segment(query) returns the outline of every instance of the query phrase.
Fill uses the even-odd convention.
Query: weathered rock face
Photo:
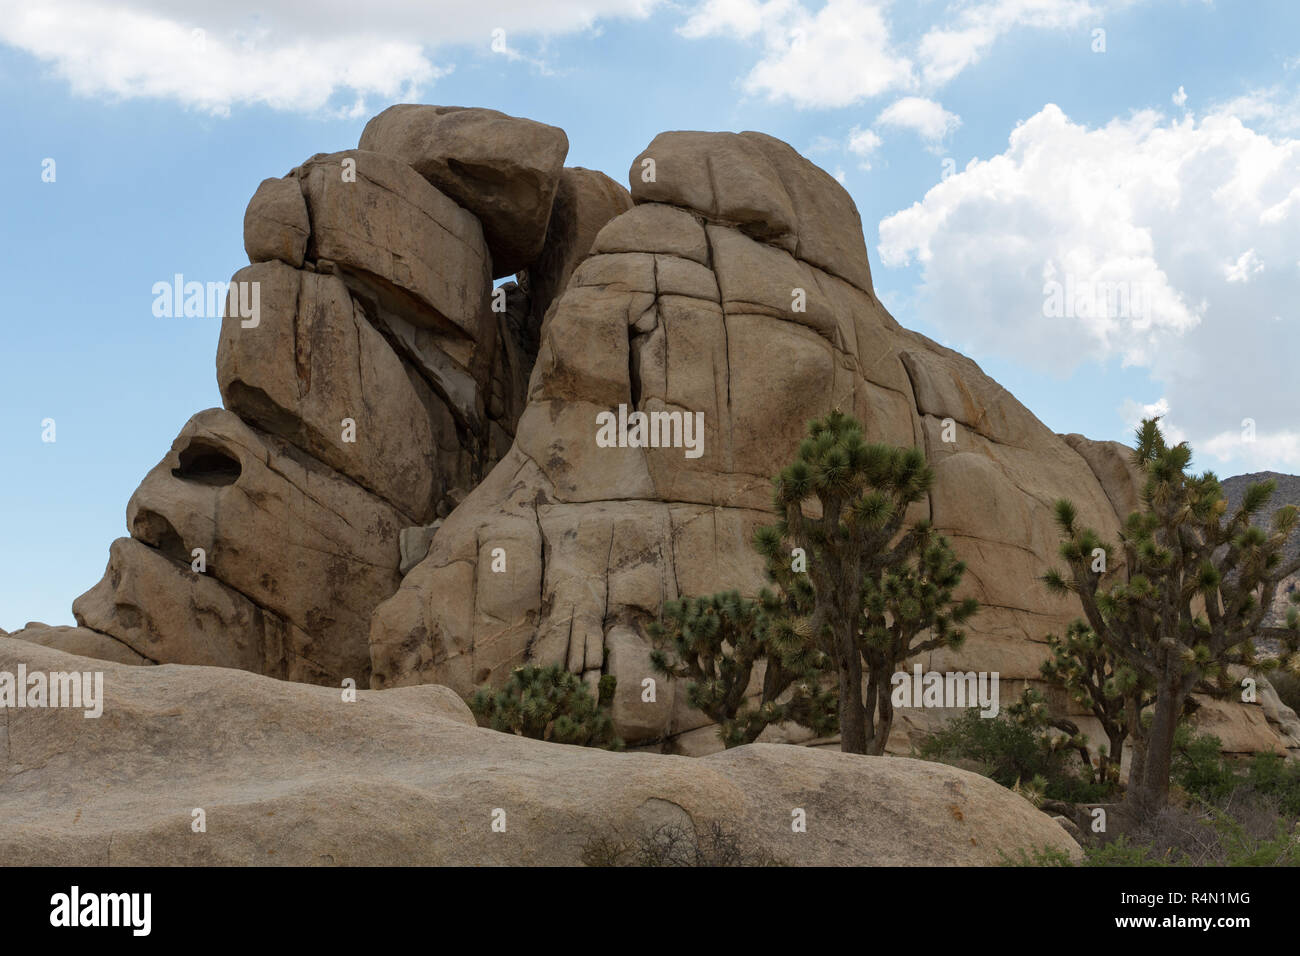
[[[132,650],[129,646],[106,634],[85,627],[51,626],[38,622],[29,622],[24,628],[12,633],[0,631],[0,638],[6,637],[17,640],[21,640],[74,655],[129,665],[143,665],[154,663]]]
[[[636,202],[660,202],[698,211],[711,222],[735,226],[749,236],[789,252],[792,256],[863,290],[871,290],[871,278],[859,216],[855,204],[834,178],[802,157],[787,144],[763,133],[724,134],[680,131],[660,133],[633,162],[629,176]]]
[[[544,245],[537,258],[520,277],[530,308],[528,326],[535,334],[530,344],[534,358],[539,344],[535,336],[541,330],[546,311],[566,286],[575,268],[591,249],[596,237],[607,223],[632,207],[633,203],[629,191],[601,172],[575,167],[561,170]]]
[[[359,148],[387,154],[407,163],[433,185],[466,208],[482,222],[496,277],[511,275],[530,265],[542,250],[563,163],[569,147],[565,131],[530,120],[517,118],[490,109],[401,104],[392,106],[369,121],[362,134]]]
[[[1115,509],[1117,518],[1122,524],[1132,512],[1141,509],[1140,493],[1145,481],[1145,475],[1132,461],[1132,449],[1113,441],[1097,442],[1078,434],[1068,434],[1061,437],[1082,456],[1092,470]]]
[[[292,176],[278,179],[268,178],[261,183],[246,209],[244,221],[244,240],[246,252],[251,263],[278,260],[296,268],[303,265],[307,242],[311,231],[309,215],[299,183]]]
[[[217,359],[218,380],[225,406],[245,420],[284,438],[381,497],[416,522],[431,518],[435,504],[435,492],[456,479],[456,456],[438,456],[430,407],[438,401],[417,376],[409,375],[400,359],[362,312],[339,277],[292,269],[280,262],[266,262],[239,271],[232,281],[259,284],[262,321],[247,329],[239,315],[229,312],[223,321]],[[437,474],[450,457],[452,469]]]
[[[1077,856],[1079,848],[1060,826],[1017,795],[980,776],[942,765],[899,758],[865,758],[803,748],[753,745],[699,760],[652,754],[623,754],[544,743],[476,727],[464,703],[447,688],[428,686],[362,692],[349,704],[336,689],[289,684],[224,669],[179,666],[131,667],[80,658],[18,640],[0,638],[0,671],[104,671],[102,718],[89,720],[77,709],[15,709],[0,724],[0,859],[12,865],[577,865],[584,847],[600,837],[635,837],[665,823],[702,832],[715,820],[740,839],[743,849],[795,865],[996,865],[1000,854],[1051,847]],[[206,833],[197,838],[190,827],[192,807],[204,808]],[[792,833],[792,809],[806,812],[807,833]],[[493,832],[493,812],[506,811],[506,832]]]
[[[112,543],[106,575],[94,588],[74,601],[73,611],[80,624],[109,634],[143,658],[159,663],[182,662],[239,668],[290,680],[314,683],[334,683],[358,664],[354,653],[350,661],[331,661],[332,649],[313,646],[313,638],[285,618],[254,603],[232,587],[133,538],[122,538]],[[57,648],[71,652],[74,648],[57,643]]]
[[[73,606],[80,622],[115,637],[154,660],[202,660],[333,683],[349,677],[359,681],[369,676],[365,631],[374,606],[398,587],[398,534],[406,522],[393,507],[279,438],[256,431],[230,412],[214,409],[197,414],[182,430],[167,457],[149,473],[127,506],[127,521],[132,537],[174,567],[147,560],[139,549],[121,548],[112,556],[106,578]],[[202,549],[204,571],[194,571],[195,549]],[[205,639],[199,621],[211,622],[211,636]]]
[[[963,587],[983,604],[963,649],[926,654],[926,669],[999,671],[1004,703],[1039,678],[1046,634],[1063,628],[1078,610],[1038,585],[1038,576],[1056,561],[1058,541],[1051,505],[1060,496],[1074,500],[1084,521],[1112,539],[1133,490],[1117,448],[1068,441],[1052,432],[968,359],[900,327],[874,297],[858,213],[843,187],[781,142],[759,134],[664,133],[632,163],[634,207],[604,226],[547,317],[523,415],[511,451],[436,532],[427,557],[373,616],[371,637],[374,688],[433,681],[467,692],[526,661],[561,664],[590,678],[612,671],[624,688],[638,689],[651,673],[643,634],[666,599],[730,588],[752,593],[763,584],[762,567],[750,543],[755,526],[770,522],[770,475],[793,455],[808,420],[840,407],[863,421],[869,439],[924,448],[937,476],[934,488],[915,516],[929,515],[970,567]],[[721,746],[680,694],[663,693],[651,704],[632,694],[617,707],[618,728],[628,741],[701,753]],[[602,447],[597,416],[624,407],[672,430],[660,447]],[[906,752],[910,735],[935,727],[934,713],[902,711],[893,748]],[[1278,738],[1260,721],[1255,743],[1269,750]]]
[[[170,454],[146,479],[127,509],[131,537],[114,543],[105,577],[73,605],[82,627],[55,644],[105,655],[240,668],[290,680],[320,683],[369,679],[368,629],[371,610],[398,588],[400,570],[424,557],[432,531],[511,447],[536,355],[542,317],[603,224],[632,205],[628,192],[599,173],[561,168],[568,141],[558,129],[485,111],[420,108],[394,127],[398,113],[385,114],[361,149],[314,156],[286,176],[261,182],[245,214],[245,246],[252,264],[234,276],[218,348],[216,373],[226,411],[204,411],[187,425]],[[494,259],[526,271],[504,291],[504,310],[490,287]],[[558,189],[561,198],[554,223],[549,214]]]

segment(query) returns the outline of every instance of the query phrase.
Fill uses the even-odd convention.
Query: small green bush
[[[1278,754],[1263,753],[1255,755],[1249,764],[1246,776],[1247,785],[1257,793],[1275,797],[1281,812],[1289,817],[1300,817],[1300,762],[1286,760]]]
[[[598,696],[594,696],[580,677],[557,665],[541,668],[530,664],[514,669],[505,685],[498,691],[488,687],[480,688],[467,703],[480,724],[499,731],[547,741],[622,751],[625,743],[615,734],[610,709],[616,685],[616,677],[604,674],[599,681]]]
[[[1027,785],[1039,778],[1034,785],[1046,798],[1074,802],[1094,802],[1105,799],[1110,790],[1108,786],[1083,779],[1075,770],[1073,753],[1064,750],[1052,751],[1043,747],[1039,733],[1004,714],[991,718],[981,717],[978,708],[971,708],[924,742],[919,751],[920,758],[948,763],[974,762],[979,772],[1008,788]]]
[[[1035,848],[1029,851],[1020,848],[1014,856],[999,851],[1000,865],[1022,867],[1163,867],[1188,865],[1181,856],[1162,857],[1149,845],[1132,842],[1125,835],[1102,845],[1085,847],[1082,859],[1077,862],[1072,861],[1066,852],[1053,847]]]
[[[1080,865],[1104,867],[1125,866],[1300,866],[1300,764],[1270,753],[1258,753],[1248,760],[1232,761],[1222,755],[1218,738],[1198,734],[1184,726],[1178,729],[1172,778],[1186,795],[1185,806],[1170,806],[1123,833],[1090,838]],[[1047,848],[1003,857],[1004,866],[1074,866],[1061,852]]]
[[[1286,760],[1278,754],[1258,753],[1245,761],[1233,761],[1222,756],[1220,739],[1211,735],[1199,735],[1185,727],[1179,729],[1172,771],[1173,780],[1192,796],[1211,807],[1224,808],[1235,798],[1238,802],[1246,795],[1268,798],[1284,817],[1300,818],[1300,762]]]
[[[1007,854],[1003,849],[998,849],[999,865],[1007,867],[1071,867],[1075,865],[1071,860],[1067,852],[1055,847],[1045,846],[1028,850],[1019,847],[1014,854]]]
[[[1219,802],[1240,785],[1241,780],[1221,754],[1222,742],[1216,736],[1196,734],[1187,724],[1179,725],[1175,734],[1174,751],[1171,766],[1171,780],[1188,793],[1212,804]]]
[[[1080,865],[1087,867],[1164,867],[1185,865],[1183,857],[1174,853],[1166,853],[1163,857],[1150,845],[1131,842],[1128,836],[1122,835],[1114,840],[1101,845],[1085,848],[1084,857]]]

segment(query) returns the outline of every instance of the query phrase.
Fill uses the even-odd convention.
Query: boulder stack
[[[398,589],[404,549],[427,535],[508,451],[521,413],[546,311],[601,226],[632,205],[629,193],[600,173],[563,167],[568,138],[557,128],[487,110],[397,105],[368,124],[359,149],[314,156],[285,176],[259,185],[245,214],[245,246],[251,264],[234,275],[217,351],[217,376],[224,407],[196,414],[132,498],[126,515],[130,536],[113,543],[105,578],[73,604],[80,629],[106,636],[143,660],[236,667],[292,681],[370,683],[369,620],[374,608]],[[518,280],[495,290],[492,277],[519,272]],[[90,646],[66,636],[68,650]]]
[[[105,577],[73,605],[80,629],[38,636],[48,645],[125,661],[217,665],[300,682],[382,688],[443,683],[463,695],[526,662],[561,665],[591,681],[616,675],[615,724],[630,745],[696,755],[721,748],[713,728],[669,682],[650,701],[638,691],[651,676],[646,629],[668,599],[734,588],[753,594],[764,582],[751,534],[770,520],[770,476],[793,455],[809,420],[839,408],[861,420],[870,440],[923,448],[937,478],[913,517],[929,517],[969,566],[963,587],[982,604],[961,651],[937,650],[918,662],[927,670],[997,671],[1005,704],[1038,679],[1048,632],[1061,632],[1077,610],[1037,583],[1058,554],[1052,502],[1072,498],[1083,521],[1111,539],[1137,500],[1138,481],[1122,445],[1054,434],[972,361],[898,325],[875,296],[858,210],[843,186],[784,143],[760,133],[663,132],[630,165],[630,192],[600,172],[563,166],[568,144],[561,129],[487,110],[400,104],[371,120],[357,149],[317,156],[257,188],[244,219],[249,266],[235,275],[218,348],[217,375],[224,406],[196,414],[128,504],[128,537],[113,544]],[[1300,749],[1300,723],[1272,697],[1266,706],[1207,702],[1199,717],[1234,750]],[[947,714],[903,710],[890,747],[903,752]],[[643,414],[659,442],[629,440],[629,422]],[[771,728],[765,740],[804,740],[797,728]]]

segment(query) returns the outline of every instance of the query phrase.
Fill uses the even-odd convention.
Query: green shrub
[[[1168,851],[1162,856],[1152,845],[1133,842],[1124,834],[1105,844],[1086,848],[1081,865],[1085,867],[1165,867],[1186,865],[1182,856],[1175,851]]]
[[[1003,714],[993,718],[981,717],[978,708],[971,708],[924,742],[919,751],[921,758],[949,763],[972,762],[978,771],[1006,787],[1030,785],[1037,778],[1042,778],[1036,786],[1046,798],[1075,802],[1094,802],[1105,798],[1110,789],[1106,785],[1085,780],[1075,770],[1072,754],[1063,750],[1053,751],[1043,747],[1038,733]]]
[[[1250,761],[1246,775],[1247,784],[1258,794],[1275,797],[1282,814],[1291,817],[1300,817],[1300,762],[1286,760],[1279,755],[1270,753],[1259,753]]]
[[[1201,735],[1184,726],[1178,730],[1172,777],[1187,796],[1186,806],[1170,806],[1112,835],[1089,835],[1081,865],[1103,867],[1126,866],[1300,866],[1300,764],[1270,753],[1260,753],[1245,761],[1233,761],[1220,754],[1220,740],[1210,735]],[[1060,852],[1045,849],[1003,857],[1004,866],[1074,866]]]
[[[1224,811],[1214,810],[1212,814],[1212,823],[1224,852],[1224,865],[1236,867],[1243,866],[1291,866],[1300,865],[1300,827],[1280,817],[1275,820],[1272,833],[1259,835],[1252,833],[1245,824]]]
[[[1206,805],[1222,809],[1248,795],[1268,798],[1281,816],[1300,819],[1300,762],[1289,761],[1274,753],[1258,753],[1245,761],[1233,761],[1222,756],[1220,739],[1211,735],[1199,735],[1185,727],[1179,729],[1172,772],[1173,778],[1185,791]]]
[[[1058,848],[1050,846],[1046,846],[1028,850],[1019,847],[1014,854],[1010,855],[998,848],[999,865],[1009,867],[1071,867],[1075,865],[1071,860],[1067,852]]]
[[[1212,804],[1218,803],[1240,786],[1241,780],[1221,754],[1222,742],[1216,736],[1196,734],[1187,724],[1181,724],[1176,731],[1170,779],[1190,794]]]
[[[1162,867],[1186,865],[1181,857],[1163,858],[1149,845],[1131,842],[1125,835],[1103,845],[1085,847],[1082,859],[1078,863],[1072,862],[1067,852],[1051,847],[1034,848],[1031,852],[1020,848],[1014,856],[999,851],[1002,866],[1033,867]]]
[[[541,668],[531,664],[514,669],[505,685],[498,692],[489,687],[480,688],[469,701],[470,708],[481,725],[503,732],[554,742],[617,750],[623,749],[623,741],[616,736],[609,711],[616,686],[616,677],[604,674],[599,681],[598,696],[594,696],[580,677],[557,665]]]

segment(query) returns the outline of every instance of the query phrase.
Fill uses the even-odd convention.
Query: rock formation
[[[562,665],[594,682],[605,672],[619,677],[614,719],[630,745],[698,755],[721,747],[709,725],[669,683],[648,703],[640,692],[649,671],[645,626],[668,599],[733,587],[751,593],[764,583],[751,532],[770,519],[770,477],[793,453],[808,420],[838,407],[862,420],[869,439],[923,448],[937,476],[930,497],[916,508],[950,538],[969,567],[964,586],[982,605],[963,649],[929,654],[925,669],[998,671],[1004,702],[1038,679],[1047,633],[1062,630],[1077,610],[1037,584],[1058,550],[1051,502],[1068,496],[1085,522],[1110,539],[1137,501],[1137,480],[1122,445],[1054,434],[970,360],[898,325],[875,296],[858,212],[847,191],[783,142],[758,133],[663,132],[630,165],[630,193],[601,173],[563,166],[568,140],[558,128],[485,110],[402,105],[373,118],[355,150],[319,155],[256,190],[243,224],[250,265],[235,275],[216,362],[224,408],[199,412],[129,502],[128,537],[113,543],[105,578],[75,602],[76,634],[38,633],[43,643],[81,653],[236,668],[291,681],[382,688],[441,683],[464,695],[526,661]],[[1208,703],[1198,717],[1231,750],[1300,749],[1294,715],[1275,701],[1268,706]],[[658,442],[607,447],[597,417],[614,413],[623,431],[632,415],[647,415]],[[902,711],[891,748],[902,753],[944,713]],[[764,740],[801,740],[797,729],[772,729]],[[1078,722],[1095,740],[1103,737],[1086,716]]]
[[[1273,481],[1275,485],[1274,494],[1266,506],[1258,513],[1253,522],[1257,527],[1268,529],[1277,510],[1289,504],[1300,506],[1300,476],[1271,472],[1260,472],[1229,477],[1222,480],[1222,486],[1231,510],[1238,507],[1247,488],[1260,482]],[[1266,620],[1269,626],[1284,627],[1287,614],[1293,606],[1291,596],[1300,586],[1300,572],[1281,582]],[[1300,555],[1300,540],[1293,538],[1285,550],[1285,557],[1290,561]]]
[[[237,667],[290,680],[335,684],[346,678],[369,683],[368,621],[375,607],[398,589],[402,567],[421,558],[432,528],[508,450],[523,406],[545,311],[603,224],[632,205],[627,191],[600,173],[562,167],[568,141],[561,130],[487,110],[393,107],[366,128],[361,149],[315,156],[283,177],[262,182],[245,212],[245,245],[251,264],[235,274],[217,353],[217,376],[225,409],[200,412],[185,426],[167,457],[149,474],[128,505],[128,537],[114,543],[104,579],[73,604],[78,623],[113,639],[147,660]],[[517,271],[519,280],[494,293],[491,277]]]
[[[703,759],[603,751],[528,740],[475,726],[466,704],[445,687],[427,686],[359,692],[355,702],[343,703],[338,690],[277,681],[226,669],[184,666],[132,667],[78,657],[0,636],[0,672],[105,671],[103,717],[88,720],[76,709],[14,709],[0,723],[0,860],[9,865],[575,865],[595,839],[638,836],[665,824],[703,832],[714,821],[726,826],[748,852],[762,852],[791,865],[998,865],[999,855],[1050,847],[1078,856],[1078,846],[1054,820],[987,778],[943,765],[901,758],[866,758],[804,748],[757,745]],[[807,832],[792,832],[792,812],[804,810]],[[496,810],[505,811],[505,832],[492,829]],[[204,811],[204,832],[193,830],[195,808]]]

